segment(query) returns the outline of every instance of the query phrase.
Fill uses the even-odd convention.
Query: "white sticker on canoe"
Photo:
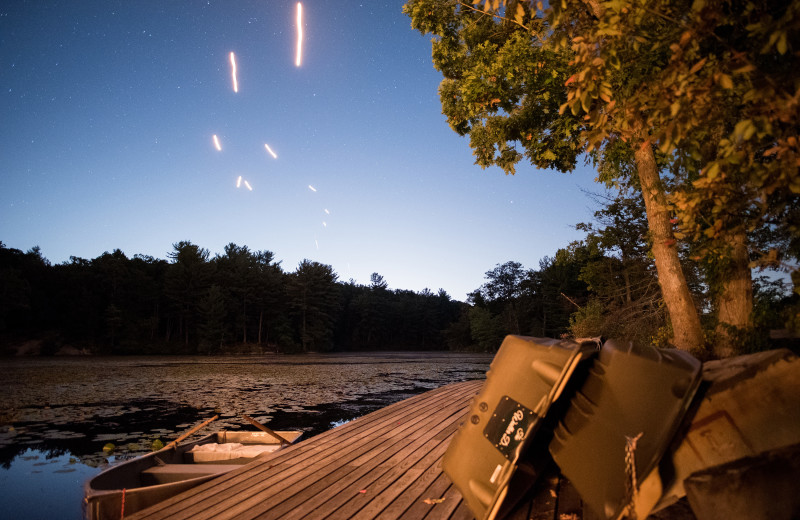
[[[490,479],[490,483],[494,484],[499,476],[502,469],[502,465],[497,465]]]

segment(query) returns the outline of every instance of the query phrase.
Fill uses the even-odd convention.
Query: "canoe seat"
[[[164,464],[166,465],[155,466],[142,471],[141,476],[143,485],[153,485],[177,482],[199,477],[219,475],[243,467],[240,465],[229,465],[215,464],[211,465],[187,464]]]
[[[281,448],[280,444],[246,445],[239,443],[209,443],[195,446],[185,454],[185,462],[204,463],[224,463],[224,461],[232,461],[243,462],[247,459],[252,459],[265,453],[271,453]]]

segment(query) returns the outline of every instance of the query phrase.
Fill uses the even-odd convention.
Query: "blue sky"
[[[26,250],[37,245],[52,263],[68,261],[70,256],[93,258],[113,249],[165,258],[177,241],[189,240],[217,254],[230,242],[272,252],[288,272],[305,258],[331,265],[342,280],[368,284],[371,272],[381,273],[393,289],[443,289],[460,300],[483,283],[485,271],[512,259],[534,268],[542,257],[583,236],[571,226],[590,219],[595,208],[581,190],[601,191],[589,166],[567,175],[520,165],[515,176],[476,166],[467,141],[448,128],[437,95],[440,73],[432,68],[429,39],[412,30],[399,1],[303,1],[303,62],[296,68],[296,2],[88,1],[11,0],[0,5],[0,239],[6,246]],[[233,93],[229,52],[235,52],[239,92]],[[239,175],[254,188],[236,187]],[[211,136],[217,134],[223,151],[216,150]],[[264,149],[265,142],[278,154],[276,160]]]

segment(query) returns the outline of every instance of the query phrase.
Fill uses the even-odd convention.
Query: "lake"
[[[138,357],[22,358],[0,360],[3,382],[0,394],[0,509],[4,517],[28,519],[81,519],[82,483],[111,464],[150,451],[155,440],[166,443],[217,412],[221,417],[200,434],[222,429],[256,430],[239,416],[247,414],[275,429],[303,430],[305,439],[392,403],[449,383],[484,377],[493,355],[443,352],[403,352],[252,356],[248,357]]]

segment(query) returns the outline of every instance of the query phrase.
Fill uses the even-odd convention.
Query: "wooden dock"
[[[465,520],[474,518],[460,494],[441,469],[441,461],[451,438],[466,415],[471,399],[480,389],[484,381],[471,381],[447,385],[389,406],[280,451],[126,518],[137,519],[398,519],[438,519]],[[775,351],[710,363],[704,367],[705,395],[688,421],[684,440],[671,456],[677,464],[692,471],[723,462],[732,456],[728,448],[717,453],[710,447],[703,448],[708,461],[688,453],[712,433],[744,436],[739,444],[748,445],[754,454],[767,449],[797,442],[800,419],[800,360],[787,351]],[[506,518],[510,520],[578,520],[590,516],[570,482],[561,476],[553,463],[527,495]],[[649,518],[694,519],[685,499]],[[720,415],[719,406],[732,411],[724,417],[733,426],[726,429],[707,430]],[[749,445],[744,437],[761,441],[764,446]],[[715,444],[731,446],[727,436]],[[681,476],[680,485],[676,496],[683,496]]]
[[[459,494],[441,470],[441,459],[453,435],[467,411],[471,399],[481,387],[482,380],[448,385],[389,406],[280,451],[268,458],[260,460],[127,518],[147,519],[304,518],[336,519],[355,518],[473,518]]]

